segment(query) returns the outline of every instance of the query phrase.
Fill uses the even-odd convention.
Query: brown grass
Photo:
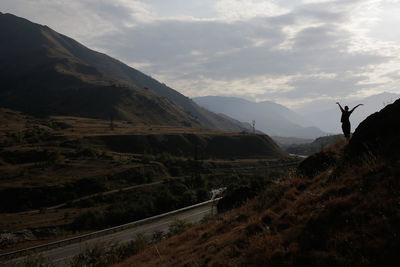
[[[106,145],[98,140],[103,136],[115,136],[118,141],[118,136],[142,136],[153,135],[160,139],[164,136],[188,134],[223,137],[242,136],[237,133],[217,131],[197,128],[160,126],[124,121],[114,121],[114,130],[110,129],[110,121],[97,119],[63,116],[56,116],[48,118],[40,118],[23,114],[23,113],[7,109],[0,108],[0,143],[2,147],[0,153],[0,190],[11,188],[23,189],[57,187],[68,185],[85,178],[89,179],[111,175],[118,178],[108,179],[105,190],[117,189],[136,184],[124,179],[126,172],[149,172],[153,181],[158,181],[169,176],[168,169],[160,162],[151,161],[144,163],[142,159],[144,150],[139,153],[125,153],[113,151]],[[13,232],[29,228],[60,227],[67,225],[81,213],[85,211],[85,208],[71,208],[56,210],[47,210],[43,207],[37,207],[43,211],[8,213],[0,213],[0,231]],[[278,158],[261,159],[257,158],[240,159],[226,158],[210,158],[202,162],[204,169],[219,179],[224,176],[231,175],[231,169],[235,169],[238,174],[244,173],[246,175],[256,167],[263,171],[266,167],[267,161],[272,165],[280,162]],[[19,164],[8,163],[1,153],[5,151],[28,153],[32,151],[46,151],[59,154],[58,162],[28,162]],[[49,237],[45,240],[21,243],[6,249],[11,250],[54,240],[54,237]],[[96,152],[97,156],[76,156],[79,150],[87,148]],[[32,130],[37,136],[32,139],[25,134]],[[104,210],[103,204],[99,204],[91,209]],[[104,153],[108,154],[107,157],[100,156]],[[39,135],[44,132],[44,138]]]
[[[367,163],[342,170],[339,177],[329,170],[319,174],[315,178],[295,177],[282,181],[272,186],[256,199],[239,208],[220,215],[204,224],[194,228],[183,234],[157,244],[159,255],[152,247],[116,266],[272,266],[394,266],[400,262],[397,255],[400,248],[400,230],[398,226],[400,222],[399,195],[400,187],[400,161],[393,163],[375,161],[375,164]],[[338,145],[331,148],[337,152],[342,146]],[[244,214],[247,220],[240,219]]]

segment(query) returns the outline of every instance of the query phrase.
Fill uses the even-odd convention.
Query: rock
[[[307,177],[313,177],[317,174],[328,169],[328,168],[333,167],[336,163],[336,156],[334,152],[328,151],[324,151],[316,153],[310,156],[300,163],[300,164],[297,169],[300,174]]]
[[[398,158],[400,146],[400,98],[392,104],[388,105],[380,111],[373,114],[366,118],[356,129],[345,151],[348,159],[352,161],[363,161],[374,158],[378,156],[382,156],[389,159],[394,159]]]
[[[226,211],[239,206],[249,199],[253,198],[254,197],[256,193],[250,187],[246,186],[240,186],[240,187],[229,193],[220,200],[217,205],[218,211],[221,212]]]

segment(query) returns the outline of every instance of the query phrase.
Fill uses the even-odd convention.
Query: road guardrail
[[[172,211],[150,217],[117,226],[74,237],[53,242],[32,247],[18,250],[2,254],[0,254],[0,259],[8,260],[14,258],[26,255],[30,253],[49,250],[53,248],[65,246],[74,243],[78,243],[98,237],[128,229],[140,224],[147,222],[164,217],[172,215],[188,210],[215,202],[221,199],[222,197],[217,198],[213,199],[203,202],[185,207]]]

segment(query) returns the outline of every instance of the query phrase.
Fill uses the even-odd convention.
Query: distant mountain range
[[[338,107],[335,103],[335,101],[325,102],[317,101],[300,109],[296,110],[299,113],[310,120],[315,125],[325,131],[333,133],[342,133],[340,120],[341,113]],[[400,97],[400,94],[388,93],[383,93],[370,96],[361,100],[348,102],[340,101],[342,106],[348,105],[350,109],[362,102],[364,105],[356,109],[352,114],[350,118],[352,128],[352,132],[354,132],[358,125],[371,114],[379,111],[387,105],[392,103]]]
[[[44,115],[71,115],[120,119],[143,123],[203,127],[222,130],[239,131],[245,130],[249,125],[213,113],[199,106],[188,98],[169,87],[107,55],[91,50],[72,39],[56,32],[46,26],[39,25],[13,15],[0,13],[0,106],[19,110],[30,113]]]
[[[205,97],[199,97],[192,99],[198,104],[216,113],[221,113],[234,118],[240,121],[251,122],[255,119],[255,127],[260,130],[271,136],[306,138],[313,139],[327,134],[316,127],[311,126],[311,122],[295,112],[279,104],[270,101],[258,102],[252,102],[244,99],[232,97],[212,96],[207,96]]]

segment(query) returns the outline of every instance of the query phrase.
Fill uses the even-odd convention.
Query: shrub
[[[172,222],[168,229],[169,229],[168,236],[171,236],[179,234],[185,231],[189,228],[193,226],[193,223],[186,220],[174,220],[176,221]]]
[[[4,160],[5,161],[12,164],[21,164],[34,162],[38,162],[57,163],[59,162],[61,158],[61,154],[57,151],[39,150],[27,150],[19,151],[21,150],[17,150],[13,151],[4,151],[1,155]]]
[[[181,203],[179,203],[183,206],[185,206],[193,204],[197,202],[197,197],[195,191],[191,190],[190,190],[183,192],[181,199]]]
[[[146,153],[145,152],[142,156],[142,163],[145,164],[151,163],[150,162],[155,160],[155,157],[153,155]]]
[[[161,241],[163,239],[164,235],[163,231],[155,231],[154,233],[153,231],[152,237],[152,241],[155,242]]]
[[[109,256],[111,252],[115,249],[113,245],[109,244],[102,244],[98,243],[94,245],[94,246],[86,248],[84,252],[81,253],[76,256],[75,255],[69,264],[69,265],[73,267],[94,266],[107,266],[111,264]]]
[[[44,267],[51,266],[48,262],[46,258],[41,254],[31,253],[33,254],[29,254],[24,261],[25,266],[28,267]]]
[[[95,149],[91,147],[79,147],[77,153],[80,156],[95,158],[99,155],[99,154],[96,149]]]
[[[208,200],[210,198],[210,194],[208,190],[205,188],[200,188],[196,190],[196,197],[198,202],[200,202]]]
[[[116,264],[133,255],[145,249],[148,245],[148,239],[144,234],[140,233],[135,236],[134,240],[126,244],[120,245],[115,244],[111,243],[98,243],[92,246],[87,247],[83,252],[73,257],[73,259],[69,262],[69,266],[75,267],[94,266],[108,266]],[[34,265],[37,266],[42,266],[40,265]]]

